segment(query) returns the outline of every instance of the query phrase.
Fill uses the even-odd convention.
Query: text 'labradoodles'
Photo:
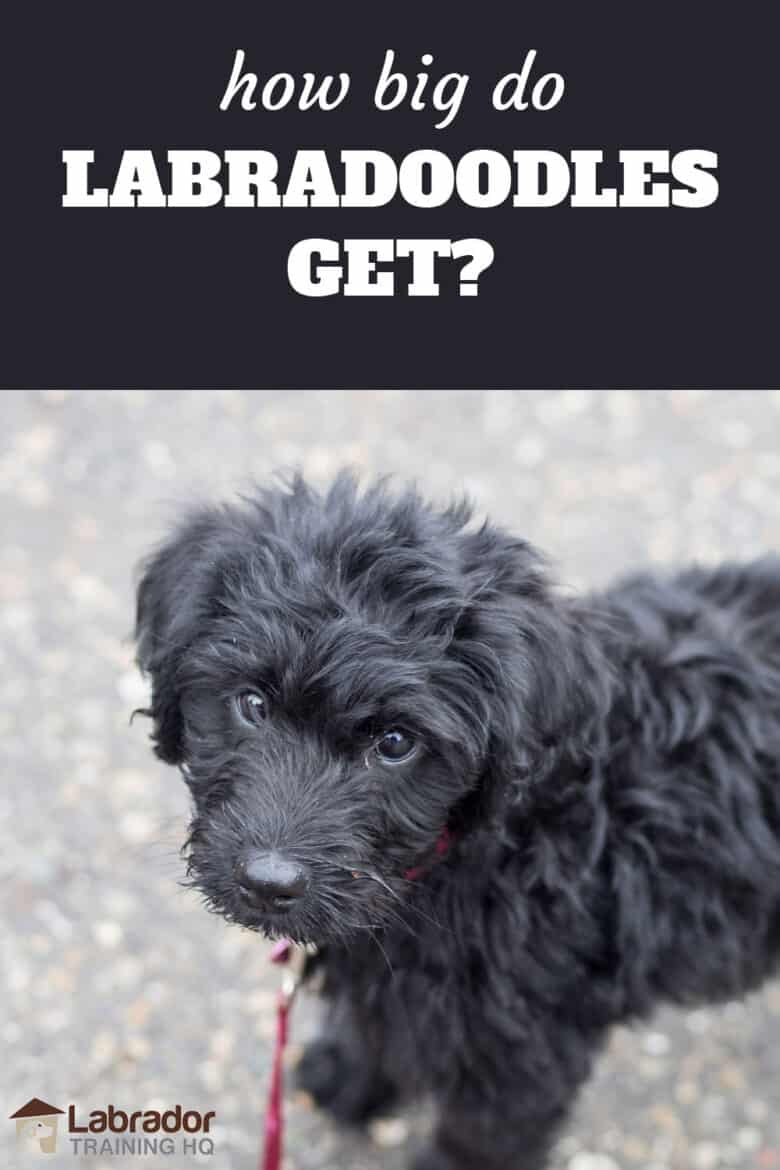
[[[163,760],[180,766],[195,803],[187,854],[192,882],[219,914],[247,927],[317,945],[330,1024],[301,1060],[300,1083],[339,1118],[362,1121],[400,1094],[429,1092],[439,1108],[434,1137],[414,1165],[425,1170],[528,1170],[540,1165],[611,1024],[644,1016],[662,999],[686,1005],[742,995],[776,969],[780,952],[780,558],[660,576],[639,574],[578,601],[555,594],[532,547],[491,524],[469,530],[466,505],[436,511],[410,489],[396,495],[381,483],[362,492],[343,474],[323,496],[297,479],[235,505],[195,511],[146,565],[138,596],[139,662],[151,676],[155,750]]]

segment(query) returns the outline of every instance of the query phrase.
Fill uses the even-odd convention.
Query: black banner
[[[776,385],[777,150],[774,144],[775,74],[768,5],[598,3],[355,5],[224,3],[201,5],[170,0],[155,4],[73,3],[19,8],[11,14],[4,72],[3,280],[7,305],[0,377],[4,385],[111,387],[700,387]]]

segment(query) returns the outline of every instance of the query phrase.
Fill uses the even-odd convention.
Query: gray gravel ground
[[[217,1111],[216,1154],[196,1161],[223,1170],[248,1170],[255,1165],[260,1105],[265,1092],[278,972],[269,968],[265,943],[207,914],[177,883],[183,869],[177,854],[187,818],[186,792],[177,775],[151,758],[144,720],[128,727],[128,713],[144,699],[130,648],[133,568],[184,501],[238,490],[280,466],[300,465],[318,483],[343,464],[416,478],[436,498],[465,487],[486,510],[552,553],[561,580],[579,588],[638,564],[745,557],[780,546],[780,393],[483,393],[6,393],[0,401],[0,727],[5,781],[1,789],[0,897],[3,907],[2,1098],[6,1117],[33,1096],[88,1112],[111,1102],[134,1109],[176,1104]],[[780,985],[774,983],[746,1002],[689,1012],[662,1011],[648,1027],[617,1031],[556,1152],[555,1167],[569,1170],[780,1170]],[[286,1170],[400,1170],[422,1115],[388,1119],[367,1137],[344,1136],[298,1099],[291,1101]],[[77,1158],[67,1149],[44,1160],[49,1167],[171,1167],[171,1158]],[[12,1122],[0,1122],[0,1165],[13,1168],[42,1164],[16,1149]],[[317,1008],[302,1000],[294,1022],[296,1044],[312,1029]]]

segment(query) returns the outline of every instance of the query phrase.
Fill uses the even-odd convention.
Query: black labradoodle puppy
[[[611,1024],[647,1014],[659,1000],[688,1004],[743,995],[776,969],[780,955],[780,558],[661,576],[637,575],[579,601],[556,595],[533,548],[491,524],[469,529],[466,505],[436,511],[411,490],[395,495],[380,483],[363,492],[345,474],[322,496],[299,479],[238,504],[194,512],[146,565],[138,596],[138,660],[151,679],[156,754],[181,768],[195,803],[188,849],[190,878],[216,912],[246,927],[318,945],[330,1023],[300,1065],[302,1084],[341,1119],[363,1120],[401,1091],[431,1092],[440,1110],[433,1139],[415,1164],[428,1170],[526,1170],[540,1165]]]

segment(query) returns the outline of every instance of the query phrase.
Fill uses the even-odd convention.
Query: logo
[[[55,1153],[57,1145],[58,1118],[64,1111],[37,1098],[33,1098],[9,1118],[16,1121],[17,1142],[27,1151],[46,1153]]]
[[[66,1111],[34,1097],[9,1118],[16,1121],[17,1140],[21,1148],[28,1152],[50,1154],[57,1150],[59,1117],[63,1117],[61,1138],[74,1156],[133,1156],[140,1157],[178,1154],[186,1156],[211,1156],[214,1152],[214,1142],[210,1135],[211,1124],[215,1116],[214,1111],[185,1110],[179,1103],[167,1110],[123,1110],[110,1103],[105,1109],[92,1110],[86,1118],[78,1118],[76,1105],[69,1104]]]

